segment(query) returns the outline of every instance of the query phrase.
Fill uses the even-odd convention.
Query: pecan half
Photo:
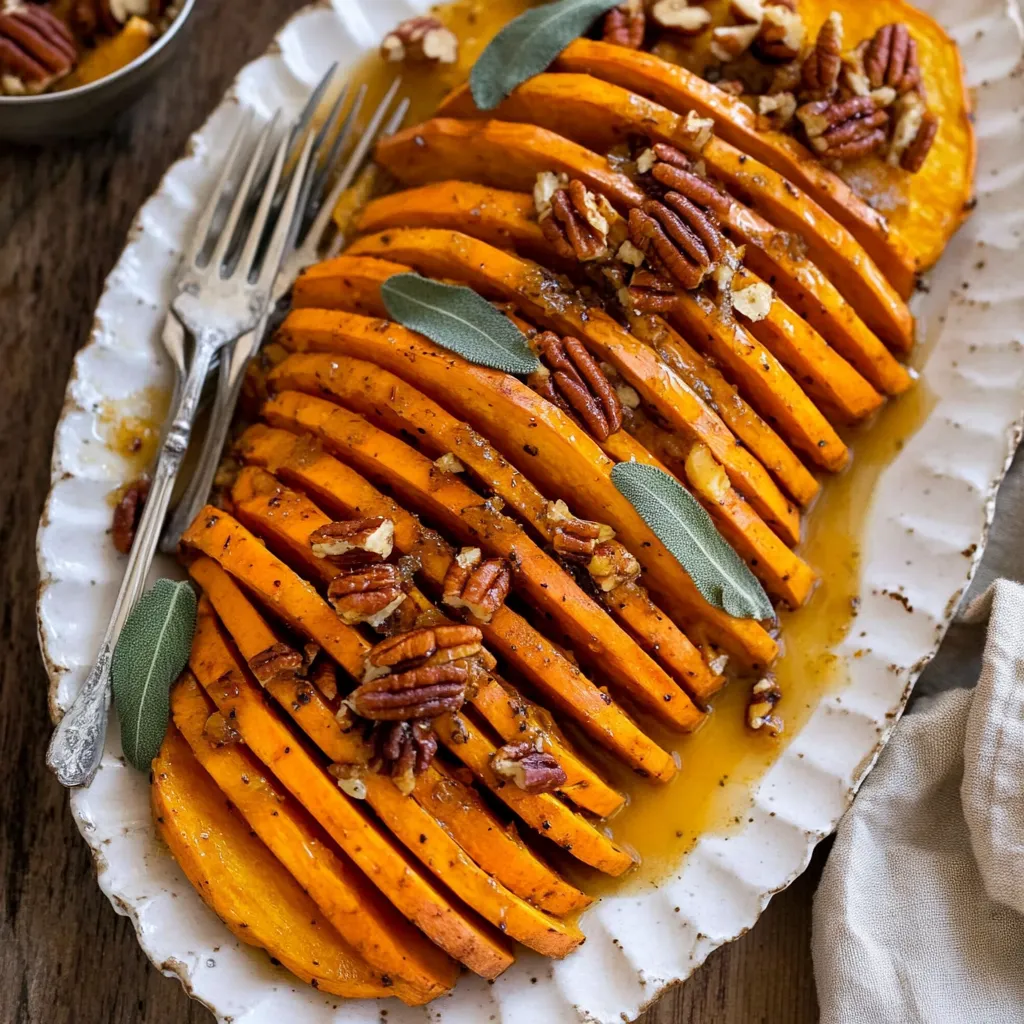
[[[500,558],[483,559],[479,548],[463,548],[449,566],[443,585],[443,603],[449,607],[468,610],[474,618],[484,622],[490,622],[494,614],[504,603],[510,590],[511,572],[508,562]]]
[[[812,100],[825,100],[834,95],[838,87],[841,70],[844,33],[842,16],[837,12],[833,12],[820,29],[813,49],[804,62],[802,72],[803,87],[806,98]]]
[[[492,755],[491,767],[499,775],[512,781],[521,790],[533,794],[555,791],[566,783],[567,775],[553,755],[536,747],[533,743],[523,741],[518,743],[508,744],[500,748]]]
[[[380,52],[386,61],[393,62],[454,64],[458,61],[459,43],[457,36],[434,16],[417,16],[405,20],[383,39]]]
[[[343,622],[350,625],[362,623],[377,627],[395,611],[406,598],[402,575],[398,566],[383,562],[346,568],[329,584],[328,599]]]
[[[864,69],[872,89],[878,89],[884,86],[892,87],[899,96],[920,86],[922,78],[916,42],[904,23],[886,25],[879,28],[868,44],[864,54]]]
[[[0,7],[0,88],[9,94],[40,93],[56,80],[70,73],[77,61],[78,49],[70,30],[52,11],[49,5],[14,2]]]
[[[747,726],[753,730],[764,730],[774,737],[780,735],[784,729],[784,722],[775,712],[775,707],[782,698],[782,693],[774,677],[769,675],[753,685],[747,709]]]
[[[629,0],[610,11],[605,17],[603,25],[603,40],[608,43],[636,50],[642,49],[646,27],[646,17],[642,0]]]
[[[126,555],[130,553],[148,494],[151,483],[148,476],[142,476],[128,485],[114,509],[112,524],[112,538],[114,546],[119,553]]]
[[[578,417],[597,440],[604,441],[622,428],[622,405],[607,377],[582,343],[574,337],[561,338],[552,332],[546,332],[535,338],[535,347],[549,374],[539,376],[536,382],[537,390],[550,401]]]
[[[310,537],[310,544],[316,557],[354,563],[365,563],[369,561],[381,561],[389,558],[393,549],[394,525],[392,520],[381,517],[370,518],[332,523],[315,531]]]
[[[471,657],[481,652],[483,634],[477,627],[469,625],[440,625],[420,629],[391,637],[378,643],[367,655],[364,681],[369,681],[391,671],[399,671],[423,665],[440,653],[456,649],[463,652],[462,657]]]
[[[609,236],[615,212],[603,196],[596,196],[578,180],[572,180],[567,187],[556,191],[550,198],[550,215],[541,221],[545,236],[562,258],[588,262],[606,258],[609,253]]]
[[[390,674],[363,683],[352,692],[347,701],[358,716],[374,721],[406,721],[416,719],[431,719],[447,712],[456,711],[463,705],[472,672],[467,665],[452,663],[436,665],[424,665],[404,671]]]
[[[896,122],[889,148],[888,161],[892,166],[899,166],[912,173],[918,172],[923,166],[932,147],[939,128],[939,118],[928,110],[923,99],[915,91],[901,96],[894,108]]]
[[[249,661],[249,667],[258,682],[265,687],[272,682],[284,679],[293,679],[304,674],[306,663],[301,653],[284,643],[277,643],[269,648],[253,656]]]
[[[886,129],[890,119],[887,111],[877,108],[875,101],[871,96],[856,96],[840,102],[818,101],[806,104],[797,110],[797,117],[803,125],[812,148],[818,152],[836,160],[848,160],[865,156],[876,151],[884,145],[887,137]]]
[[[390,775],[397,788],[405,795],[410,795],[415,787],[415,777],[428,769],[436,754],[438,747],[438,740],[430,721],[402,721],[391,723],[382,723],[376,727],[374,736],[381,772]]]
[[[641,566],[631,553],[618,541],[608,541],[597,545],[586,569],[602,592],[609,593],[624,584],[636,580],[641,572]]]
[[[633,275],[627,290],[628,303],[636,312],[653,314],[669,312],[675,308],[679,300],[675,283],[663,275],[649,271],[640,270]]]
[[[587,564],[597,551],[598,545],[611,541],[615,535],[614,530],[606,524],[580,519],[572,516],[565,501],[548,502],[545,512],[545,517],[548,522],[554,524],[552,544],[555,551],[561,558]]]

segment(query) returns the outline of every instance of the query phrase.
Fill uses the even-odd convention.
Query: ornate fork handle
[[[113,649],[126,619],[142,595],[175,485],[189,442],[205,380],[217,353],[225,343],[223,336],[206,334],[196,337],[195,350],[188,374],[181,388],[174,416],[164,438],[150,491],[131,551],[128,564],[96,661],[79,694],[53,734],[47,754],[47,763],[64,787],[87,785],[96,774],[102,754],[111,695],[111,665]]]

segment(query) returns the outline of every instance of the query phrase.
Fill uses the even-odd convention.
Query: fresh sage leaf
[[[197,603],[195,594],[189,583],[160,579],[142,598],[127,619],[113,653],[111,671],[114,698],[121,725],[122,746],[126,757],[135,768],[147,772],[163,741],[169,717],[169,691],[188,661],[195,628]]]
[[[506,26],[491,42],[478,59],[471,72],[470,87],[476,106],[482,111],[493,110],[519,85],[530,78],[545,71],[573,40],[585,34],[598,19],[619,4],[622,0],[559,0],[520,15]]]
[[[714,606],[738,618],[766,619],[774,617],[773,606],[760,583],[736,552],[720,534],[710,516],[691,494],[667,473],[653,466],[632,462],[616,464],[612,472],[612,480],[618,490],[630,501],[647,524],[684,568],[702,595]]]
[[[442,347],[474,363],[519,376],[527,375],[539,368],[539,360],[530,348],[523,334],[513,322],[470,288],[435,282],[414,273],[404,273],[391,276],[381,287],[382,298],[391,318],[406,327],[424,335]]]

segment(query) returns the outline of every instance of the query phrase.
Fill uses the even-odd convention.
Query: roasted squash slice
[[[351,248],[352,255],[372,255],[409,264],[427,275],[453,278],[469,284],[482,295],[517,305],[523,314],[544,328],[579,338],[599,362],[607,362],[682,435],[707,445],[728,472],[735,485],[766,520],[794,531],[797,515],[764,469],[740,445],[715,412],[679,377],[648,348],[625,331],[602,310],[576,302],[550,273],[537,265],[456,232],[425,229],[396,230],[359,239]]]
[[[434,980],[431,988],[419,989],[371,968],[320,914],[319,907],[236,813],[172,725],[153,764],[151,797],[158,830],[186,875],[207,904],[242,942],[266,949],[267,953],[303,981],[316,984],[318,990],[348,998],[381,998],[398,994],[411,1005],[419,1005],[439,995],[456,982],[457,970],[454,964]],[[412,943],[429,944],[413,931]],[[369,932],[374,922],[367,917],[362,930]],[[410,927],[396,915],[396,922],[402,930]]]
[[[903,0],[880,0],[876,3],[844,2],[835,5],[827,0],[798,0],[798,8],[810,32],[816,34],[833,9],[839,8],[843,16],[846,38],[853,42],[872,37],[877,29],[890,23],[905,23],[917,43],[918,57],[930,109],[937,114],[941,123],[931,153],[920,172],[912,175],[877,158],[861,161],[843,169],[842,176],[852,188],[883,215],[894,235],[910,249],[920,271],[932,267],[971,208],[976,164],[976,147],[971,98],[965,82],[963,65],[959,48],[936,21],[919,8]]]
[[[265,702],[262,693],[235,651],[225,641],[210,602],[201,600],[190,663],[193,672],[221,713],[232,721],[249,749],[280,781],[300,801],[339,846],[395,906],[439,947],[483,977],[492,978],[503,972],[514,960],[508,944],[494,928],[452,903],[390,839],[339,788]]]
[[[537,221],[531,196],[463,183],[449,182],[391,194],[369,205],[360,219],[360,229],[368,234],[395,227],[428,227],[456,229],[499,248],[511,249],[552,269],[562,270],[562,264],[548,242]],[[746,327],[789,370],[822,409],[831,414],[832,422],[855,423],[877,410],[884,398],[853,368],[823,341],[820,335],[776,296],[765,319]],[[760,279],[742,267],[733,281],[733,291],[756,284]],[[296,305],[319,305],[302,294]],[[566,268],[571,272],[579,266]]]
[[[854,235],[904,299],[910,296],[920,264],[905,239],[891,231],[884,216],[874,209],[794,137],[777,131],[758,129],[756,115],[747,104],[690,71],[647,52],[631,50],[600,41],[581,39],[574,41],[557,60],[553,70],[587,74],[623,87],[681,114],[693,109],[699,116],[714,118],[716,135],[789,179]],[[832,2],[828,9],[843,9],[843,3]]]
[[[607,160],[552,132],[534,126],[496,121],[460,121],[438,118],[379,143],[377,157],[403,183],[413,185],[460,177],[496,187],[530,192],[538,173],[545,171],[563,172],[603,194],[623,213],[643,201],[643,194],[629,178],[613,169]],[[909,388],[910,377],[820,269],[787,245],[777,245],[779,232],[755,212],[734,202],[723,225],[738,241],[748,246],[746,260],[750,269],[773,284],[777,292],[873,385],[888,394],[897,394]]]
[[[522,618],[506,606],[495,613],[490,623],[481,624],[488,646],[531,683],[556,709],[577,720],[592,737],[637,772],[665,782],[676,773],[672,757],[641,732],[623,711]],[[309,493],[330,512],[341,517],[356,515],[390,517],[395,525],[395,549],[401,554],[419,558],[423,577],[438,591],[453,557],[453,550],[414,516],[375,489],[359,474],[313,445],[309,439],[258,424],[245,432],[240,442],[240,452],[248,462],[265,467]],[[620,807],[624,798],[581,764],[579,784],[563,790],[576,804],[605,818]],[[501,724],[503,712],[481,708],[503,738],[511,739]],[[562,762],[569,751],[549,734],[550,750]],[[568,774],[573,769],[570,757],[563,764]]]
[[[261,614],[233,578],[214,559],[203,556],[189,564],[189,572],[210,601],[236,646],[258,679],[260,674],[252,667],[259,664],[260,657],[277,643],[276,635]],[[331,753],[334,761],[349,764],[362,764],[369,760],[372,753],[362,737],[342,730],[320,693],[302,677],[294,673],[276,673],[262,685],[279,704],[288,710],[302,730],[308,733],[307,721],[321,718],[325,713],[334,723],[336,749]]]
[[[825,272],[870,328],[898,351],[907,352],[913,343],[913,320],[903,300],[854,237],[805,194],[773,170],[714,135],[702,149],[695,146],[684,117],[613,84],[588,75],[566,74],[539,74],[520,85],[491,115],[497,118],[525,122],[547,128],[599,152],[607,152],[632,137],[643,136],[678,147],[694,159],[704,161],[711,176],[721,181],[735,198],[763,214],[779,231],[802,238],[812,260]],[[437,116],[471,118],[480,116],[467,86],[455,91],[441,106]],[[774,245],[783,243],[780,235]]]
[[[246,835],[257,836],[319,909],[326,919],[363,959],[394,982],[392,993],[407,1001],[424,1001],[422,985],[429,982],[429,991],[438,994],[454,981],[455,965],[437,956],[437,951],[381,896],[350,860],[338,853],[330,839],[242,743],[224,743],[211,739],[206,732],[207,721],[216,709],[190,671],[185,674],[172,692],[171,707],[173,722],[199,762],[247,825]],[[403,980],[407,976],[418,984]]]
[[[269,377],[270,387],[331,397],[392,433],[414,437],[432,455],[454,454],[490,493],[496,494],[522,518],[545,543],[554,539],[556,525],[548,517],[548,503],[534,485],[481,436],[403,380],[370,363],[348,357],[296,353],[279,365]],[[658,613],[643,589],[630,582],[603,596],[605,606],[686,689],[708,674],[700,653],[668,617]]]
[[[546,553],[511,519],[495,509],[454,476],[437,470],[433,463],[400,440],[371,426],[366,419],[334,404],[296,392],[280,392],[264,406],[263,417],[273,425],[311,432],[330,450],[365,475],[385,481],[389,487],[466,543],[480,548],[489,556],[509,559],[515,567],[511,583],[566,636],[582,661],[591,665],[643,707],[668,724],[688,732],[704,718],[689,698]]]
[[[515,379],[463,361],[407,329],[346,313],[316,310],[295,310],[277,336],[286,348],[298,351],[341,352],[376,363],[408,381],[447,408],[457,412],[498,447],[506,457],[551,493],[572,493],[582,516],[609,523],[647,571],[645,582],[661,604],[692,637],[691,626],[701,628],[710,641],[737,655],[745,664],[764,665],[773,661],[777,646],[759,624],[736,620],[708,604],[666,549],[609,481],[612,464],[587,436],[567,433],[565,416]]]

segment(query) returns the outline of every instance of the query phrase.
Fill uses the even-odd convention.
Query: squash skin
[[[284,348],[296,351],[340,352],[371,361],[410,381],[440,404],[453,408],[491,441],[503,438],[502,454],[553,493],[572,493],[582,515],[610,523],[647,571],[646,585],[689,636],[695,626],[711,641],[727,649],[748,666],[770,665],[778,646],[758,623],[733,619],[707,603],[669,553],[610,482],[611,463],[588,437],[577,434],[572,440],[563,428],[566,417],[515,379],[463,361],[404,328],[352,314],[319,310],[294,310],[277,336]],[[381,272],[386,276],[394,265],[381,264]]]
[[[240,941],[263,948],[304,983],[316,982],[318,990],[347,998],[384,998],[398,994],[396,987],[368,966],[325,920],[320,920],[319,909],[258,838],[252,835],[242,820],[234,814],[179,732],[171,726],[153,766],[151,799],[158,830],[193,887]],[[417,993],[408,985],[401,991],[409,1005],[420,1005],[445,991]],[[456,979],[452,971],[449,986]]]
[[[589,663],[612,683],[664,723],[686,732],[698,727],[704,716],[688,697],[549,556],[544,553],[514,521],[482,502],[479,496],[450,474],[440,474],[429,460],[398,439],[371,426],[366,419],[332,403],[296,392],[279,392],[264,406],[263,417],[272,425],[296,425],[318,438],[327,448],[364,475],[381,479],[407,502],[420,507],[464,543],[480,547],[488,556],[508,558],[517,568],[512,575],[513,590],[520,590],[542,615],[550,616],[552,627],[564,631],[584,665]]]
[[[872,3],[849,2],[833,3],[828,0],[798,0],[798,11],[814,34],[836,6],[843,14],[846,38],[855,42],[872,36],[879,27],[896,22],[904,22],[917,42],[919,62],[930,108],[941,118],[934,146],[920,172],[912,175],[875,157],[843,168],[842,177],[859,193],[878,205],[894,235],[912,252],[919,272],[933,267],[971,210],[977,159],[977,143],[973,123],[973,103],[966,84],[962,57],[958,46],[935,20],[906,0],[878,0]]]
[[[520,672],[555,708],[572,717],[599,743],[637,772],[658,781],[667,781],[676,773],[673,758],[642,733],[614,702],[607,698],[527,622],[506,606],[495,614],[490,623],[481,625],[487,644]],[[419,520],[369,484],[357,472],[290,432],[257,424],[246,431],[240,442],[240,451],[247,462],[265,468],[306,491],[333,514],[390,517],[395,524],[395,548],[402,554],[418,557],[423,567],[423,575],[436,591],[441,586],[454,552],[431,531],[424,529]],[[622,806],[623,797],[597,777],[565,792],[574,803],[604,818]],[[493,724],[498,720],[495,712],[483,712]]]
[[[556,62],[552,70],[589,75],[628,89],[681,114],[692,109],[701,116],[715,119],[717,136],[778,172],[799,187],[856,237],[905,300],[912,294],[919,268],[918,259],[905,239],[889,229],[886,219],[865,202],[843,179],[824,166],[813,153],[792,136],[777,131],[759,131],[755,113],[738,98],[727,93],[687,69],[664,60],[649,52],[630,50],[587,38],[573,41]],[[843,2],[831,2],[830,9],[843,9]]]
[[[374,824],[297,741],[294,735],[266,704],[261,691],[222,634],[211,604],[201,599],[190,667],[221,713],[230,718],[252,752],[308,810],[331,837],[394,905],[444,951],[486,979],[496,977],[515,961],[510,946],[496,930],[472,914],[455,906],[441,890]]]
[[[499,188],[520,191],[532,191],[537,174],[548,169],[581,179],[589,189],[604,194],[621,213],[642,202],[643,194],[626,176],[614,170],[605,159],[555,133],[531,125],[494,121],[464,121],[436,118],[414,129],[405,130],[378,144],[377,157],[404,185],[420,185],[456,176]],[[734,202],[722,225],[738,240],[748,245],[747,266],[765,280],[772,281],[778,294],[873,385],[886,394],[898,394],[910,387],[910,376],[820,269],[787,246],[778,244],[779,232],[755,212]]]
[[[349,859],[342,857],[312,819],[242,744],[215,745],[205,736],[206,721],[216,708],[190,672],[186,672],[172,692],[171,705],[174,726],[227,804],[235,808],[247,837],[258,837],[277,861],[277,869],[286,873],[313,902],[368,970],[363,958],[368,957],[391,983],[391,993],[414,1005],[441,994],[455,981],[455,964],[446,964],[446,974],[437,974],[436,954],[424,938],[381,897]],[[193,843],[203,830],[197,823],[191,837]],[[406,974],[418,981],[416,985],[402,979]]]

